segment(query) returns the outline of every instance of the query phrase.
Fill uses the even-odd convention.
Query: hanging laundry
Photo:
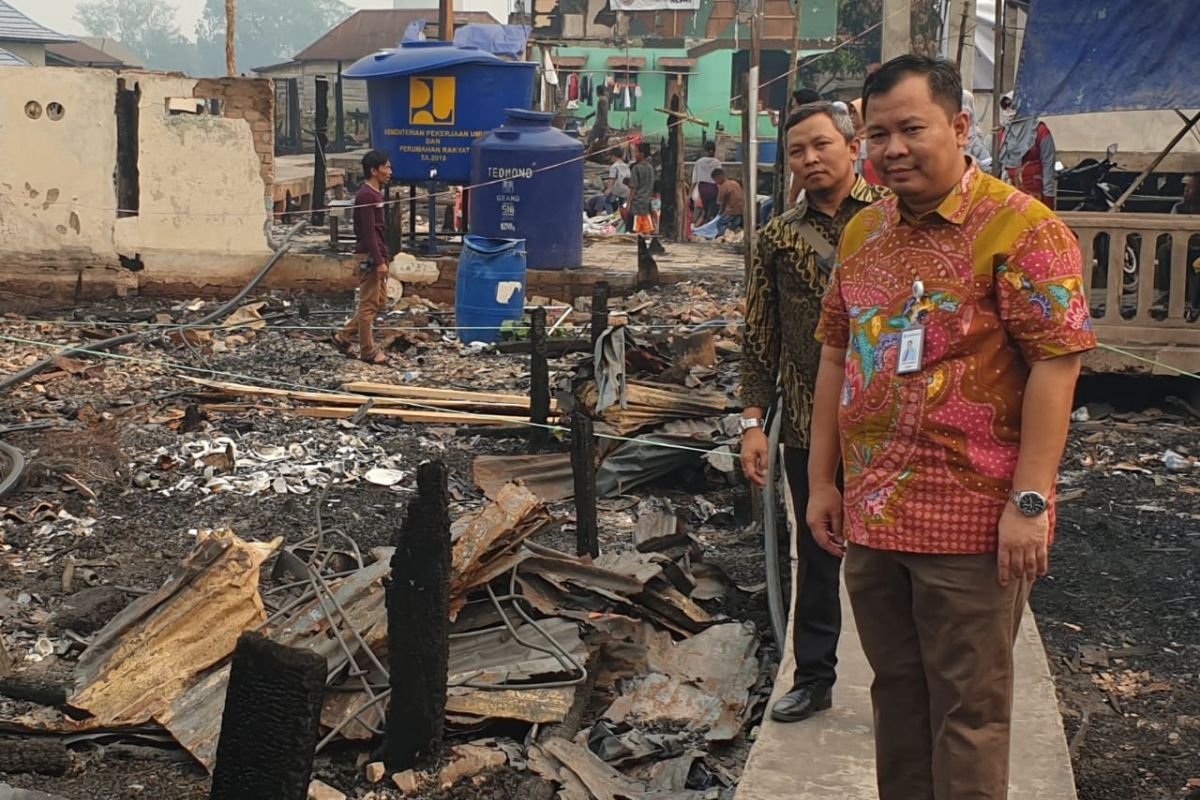
[[[575,73],[570,73],[567,78],[567,99],[570,101],[578,101],[579,97],[579,76]]]

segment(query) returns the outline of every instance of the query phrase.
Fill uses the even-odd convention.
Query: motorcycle
[[[1108,212],[1112,211],[1120,194],[1119,189],[1106,179],[1116,166],[1114,159],[1119,147],[1114,142],[1107,147],[1105,160],[1086,159],[1070,169],[1063,169],[1061,162],[1055,164],[1060,200],[1065,192],[1081,194],[1081,200],[1068,209],[1075,211]],[[1122,294],[1136,296],[1140,275],[1139,253],[1141,248],[1141,235],[1134,234],[1127,238],[1122,263]],[[1094,245],[1093,276],[1102,277],[1106,286],[1109,261],[1109,236],[1101,233]],[[1064,210],[1066,204],[1060,204],[1060,210]]]

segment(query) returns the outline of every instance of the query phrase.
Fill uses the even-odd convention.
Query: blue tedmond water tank
[[[473,47],[458,47],[446,41],[403,42],[399,48],[382,51],[362,58],[343,73],[343,77],[366,80],[373,147],[389,154],[395,182],[408,183],[435,180],[447,183],[466,183],[470,175],[472,141],[504,122],[506,109],[528,107],[532,101],[536,64],[529,62],[511,62]]]
[[[582,143],[550,125],[554,114],[514,109],[509,109],[506,123],[475,142],[472,149],[471,189],[469,193],[469,224],[471,233],[483,236],[526,239],[527,266],[531,269],[557,270],[581,267],[583,246],[583,202],[584,168]]]
[[[493,343],[499,340],[501,325],[507,320],[520,320],[523,316],[526,279],[526,261],[525,242],[519,239],[491,238],[467,235],[464,239],[456,277],[456,301],[455,308],[456,330],[460,341]]]

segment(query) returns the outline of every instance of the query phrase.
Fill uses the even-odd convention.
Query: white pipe
[[[749,152],[744,155],[746,174],[744,221],[745,240],[747,249],[753,248],[753,234],[756,229],[757,215],[758,173],[758,120],[759,66],[751,66],[748,71],[747,92],[745,107],[746,121],[749,127]]]

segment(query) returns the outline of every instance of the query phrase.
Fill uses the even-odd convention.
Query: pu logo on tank
[[[454,76],[438,77],[415,77],[410,78],[410,124],[428,126],[451,126],[455,124],[455,106],[456,80]]]

